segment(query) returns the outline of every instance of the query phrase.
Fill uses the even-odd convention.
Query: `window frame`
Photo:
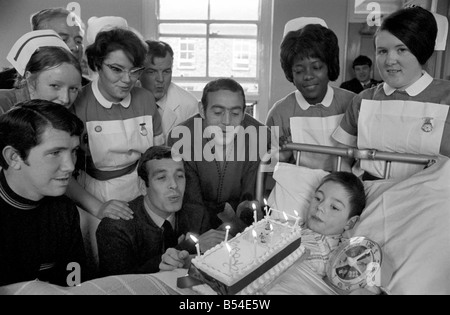
[[[215,38],[248,39],[255,39],[257,42],[257,69],[255,78],[233,76],[233,78],[242,84],[258,82],[258,93],[246,93],[246,96],[248,105],[259,105],[254,107],[254,117],[258,119],[260,117],[266,117],[269,108],[270,92],[270,66],[272,54],[272,45],[273,35],[272,24],[273,18],[272,14],[273,10],[274,0],[260,0],[260,20],[159,20],[157,15],[159,0],[143,0],[143,34],[146,38],[173,37],[191,37],[189,38],[199,37],[209,39],[206,43],[207,47],[206,52],[207,64],[206,74],[209,74],[209,40]],[[206,36],[196,36],[189,34],[159,34],[159,24],[162,23],[198,23],[207,24]],[[256,36],[246,36],[248,35],[237,36],[210,34],[210,24],[247,24],[256,24],[258,29]],[[215,77],[204,76],[206,77],[174,77],[174,82],[183,84],[213,80]],[[198,99],[201,99],[201,92],[197,91],[190,92],[195,95]]]

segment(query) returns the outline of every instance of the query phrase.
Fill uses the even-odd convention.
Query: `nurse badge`
[[[433,118],[429,117],[425,117],[424,119],[423,117],[424,123],[421,128],[424,132],[429,133],[433,131],[433,122],[432,124]]]
[[[139,125],[141,126],[140,130],[140,134],[145,137],[146,136],[148,135],[148,132],[145,126],[146,126],[146,123],[143,123]]]

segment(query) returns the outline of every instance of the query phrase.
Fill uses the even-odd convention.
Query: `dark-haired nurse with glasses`
[[[78,164],[81,169],[76,181],[72,181],[68,191],[69,196],[76,201],[86,210],[100,219],[107,217],[115,219],[130,219],[134,216],[126,203],[145,193],[145,185],[137,174],[137,163],[142,153],[150,147],[163,144],[164,140],[161,124],[161,118],[158,112],[153,94],[135,85],[144,69],[146,46],[137,34],[127,29],[117,28],[97,33],[95,42],[85,50],[89,67],[98,74],[97,78],[91,83],[83,88],[74,105],[74,111],[85,123],[86,127],[81,142],[82,153]]]

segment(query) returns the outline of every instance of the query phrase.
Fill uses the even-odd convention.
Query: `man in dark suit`
[[[342,83],[340,87],[358,94],[364,90],[375,86],[379,84],[380,82],[370,78],[371,74],[372,63],[371,59],[366,56],[361,55],[355,59],[352,66],[355,74],[355,78],[351,80]]]

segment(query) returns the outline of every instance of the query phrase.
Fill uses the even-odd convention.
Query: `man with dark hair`
[[[355,74],[355,78],[351,80],[342,83],[340,87],[358,94],[364,90],[377,86],[380,82],[371,78],[372,60],[366,56],[360,55],[355,59],[353,63],[352,68]]]
[[[250,207],[255,198],[256,180],[260,160],[260,151],[266,152],[270,147],[270,133],[267,127],[252,117],[245,113],[245,94],[241,84],[227,77],[210,81],[203,90],[202,103],[199,107],[200,113],[174,128],[169,136],[168,143],[175,152],[182,149],[182,154],[185,158],[186,178],[187,182],[184,209],[192,211],[206,211],[210,217],[209,226],[214,229],[223,228],[225,224],[231,223],[231,232],[237,233],[244,228],[243,222],[238,220],[241,212],[246,213],[245,209]]]
[[[37,279],[65,286],[69,285],[70,271],[73,266],[78,265],[79,275],[78,280],[86,279],[84,246],[80,228],[80,218],[75,204],[64,195],[75,167],[76,153],[79,147],[79,138],[83,130],[83,123],[63,106],[43,100],[34,100],[18,104],[6,113],[0,116],[0,170],[0,286]]]
[[[182,209],[183,199],[186,182],[183,162],[179,159],[173,159],[170,148],[162,146],[155,146],[150,148],[142,155],[138,165],[138,174],[147,187],[147,195],[139,197],[129,203],[129,207],[134,211],[134,217],[130,220],[115,220],[108,218],[103,219],[96,231],[99,254],[99,266],[101,275],[105,276],[109,275],[151,273],[159,271],[161,256],[170,248],[175,248],[195,254],[196,249],[191,239],[187,237],[187,233],[194,233],[199,239],[200,247],[205,250],[223,241],[225,234],[215,231],[206,232],[208,219],[205,213],[201,211],[193,211]]]
[[[79,61],[81,64],[84,52],[83,42],[84,34],[84,25],[79,17],[75,13],[63,8],[55,7],[57,8],[52,8],[44,9],[32,15],[30,21],[32,30],[43,30],[50,29],[55,31],[67,45],[73,54]],[[11,89],[14,87],[17,71],[13,68],[0,72],[0,89]],[[85,85],[89,82],[87,79],[83,78],[82,84]],[[71,25],[67,22],[71,20]]]
[[[155,97],[159,112],[162,118],[162,123],[163,133],[166,138],[172,129],[177,125],[183,122],[194,115],[198,113],[198,100],[190,93],[179,86],[172,82],[172,72],[174,57],[174,53],[170,45],[161,41],[147,40],[148,50],[147,59],[145,64],[146,69],[140,79],[142,87],[152,92]]]

